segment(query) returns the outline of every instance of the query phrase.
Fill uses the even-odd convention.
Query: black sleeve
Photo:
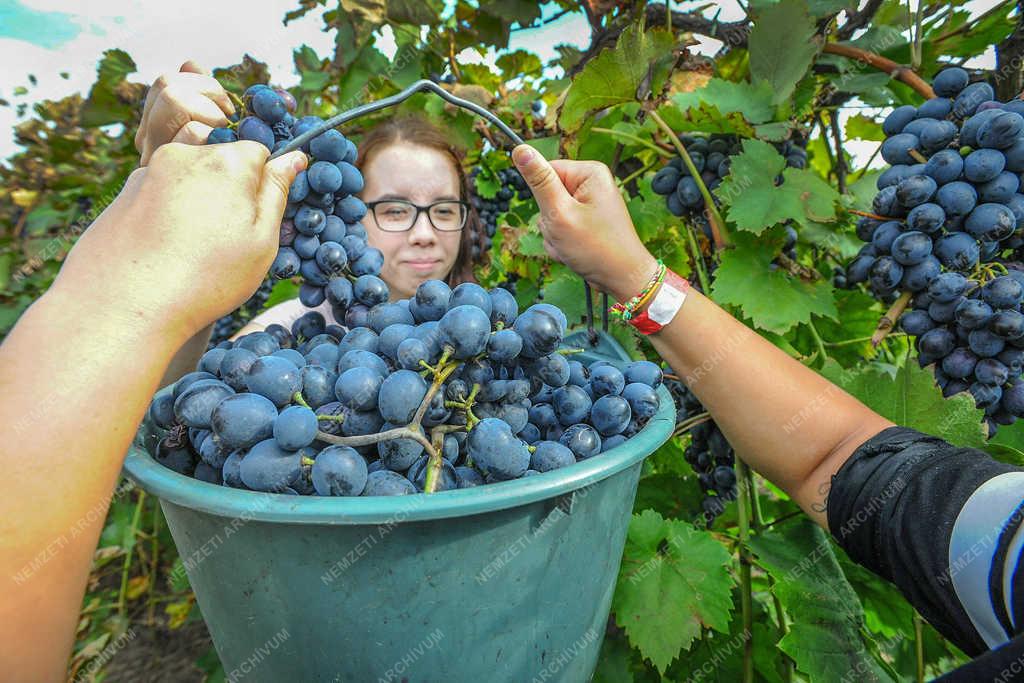
[[[861,445],[833,477],[827,509],[828,529],[852,559],[895,584],[927,621],[972,657],[1003,644],[1024,631],[1024,564],[1021,559],[1024,540],[1024,469],[997,462],[978,449],[955,447],[942,440],[907,428],[890,427]]]

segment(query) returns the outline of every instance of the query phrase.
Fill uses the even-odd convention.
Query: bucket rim
[[[178,473],[156,462],[143,445],[147,430],[157,429],[148,419],[144,420],[124,462],[124,474],[136,484],[165,502],[218,516],[256,521],[304,524],[340,525],[381,524],[451,518],[497,511],[557,497],[599,482],[643,460],[670,438],[675,424],[675,404],[670,394],[662,384],[657,389],[661,404],[658,411],[636,435],[619,446],[572,466],[525,478],[465,489],[401,496],[339,497],[302,496],[256,492],[208,483]]]

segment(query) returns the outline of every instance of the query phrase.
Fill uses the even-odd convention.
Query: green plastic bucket
[[[151,458],[162,431],[147,420],[141,425],[125,463],[126,474],[149,493],[157,495],[229,681],[387,681],[465,683],[590,680],[602,642],[643,459],[670,437],[676,416],[671,396],[661,387],[661,410],[638,435],[616,448],[571,467],[523,479],[469,489],[400,497],[328,498],[257,493],[209,484],[173,472]]]

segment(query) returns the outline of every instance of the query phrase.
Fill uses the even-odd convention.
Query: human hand
[[[588,282],[620,301],[624,301],[639,293],[656,269],[656,261],[639,239],[610,169],[598,161],[555,160],[550,163],[525,143],[513,150],[513,160],[531,189],[540,209],[539,225],[548,254],[571,268]]]
[[[169,142],[181,142],[189,144],[204,144],[211,128],[227,126],[229,122],[227,115],[234,113],[234,107],[226,91],[206,70],[194,62],[188,61],[181,66],[179,72],[163,74],[153,84],[148,92],[139,129],[135,137],[135,145],[141,156],[140,166],[147,166],[155,149]]]
[[[161,145],[152,155],[149,165],[133,172],[118,197],[84,233],[67,258],[55,284],[73,297],[85,292],[97,292],[114,314],[125,314],[127,320],[148,319],[187,339],[248,299],[263,280],[276,254],[280,224],[290,183],[307,164],[304,153],[297,151],[267,162],[269,153],[265,146],[248,140],[227,144],[201,146],[173,143]]]

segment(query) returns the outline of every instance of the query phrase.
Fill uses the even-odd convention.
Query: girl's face
[[[402,141],[376,151],[362,169],[365,181],[362,199],[367,203],[390,199],[402,199],[424,207],[441,200],[460,200],[457,172],[450,157],[438,150]],[[438,231],[431,224],[425,211],[421,212],[410,230],[403,232],[382,231],[378,226],[371,210],[364,219],[369,244],[383,252],[384,266],[380,276],[388,284],[392,300],[412,296],[419,284],[429,279],[445,280],[453,267],[459,251],[461,232]]]

